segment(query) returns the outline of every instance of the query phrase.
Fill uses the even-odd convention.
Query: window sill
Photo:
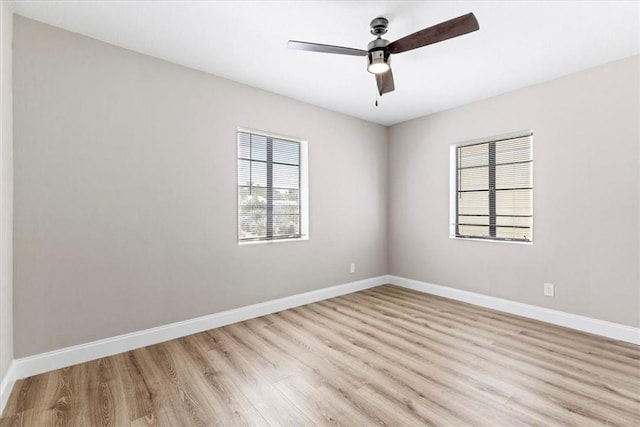
[[[504,240],[476,238],[457,237],[450,234],[449,238],[453,240],[466,241],[474,241],[483,242],[500,243],[515,244],[522,245],[532,245],[534,241],[526,241],[508,240]]]
[[[244,241],[246,242],[240,241],[238,243],[239,246],[251,245],[270,244],[275,244],[280,243],[291,242],[308,241],[310,236],[303,236],[299,238],[280,239],[268,240]]]

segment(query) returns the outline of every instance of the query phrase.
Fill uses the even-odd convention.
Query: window
[[[237,136],[238,158],[238,224],[239,242],[266,241],[307,238],[308,220],[307,208],[306,143],[300,140],[239,129]]]
[[[455,174],[452,178],[453,188],[451,237],[528,242],[532,241],[533,218],[532,143],[532,131],[527,131],[472,142],[452,147],[452,170]]]

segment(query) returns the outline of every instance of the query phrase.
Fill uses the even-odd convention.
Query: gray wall
[[[387,272],[386,212],[387,172],[387,140],[385,128],[113,46],[17,16],[14,28],[15,238],[15,357],[25,356],[383,274]],[[310,241],[237,246],[236,193],[236,129],[239,125],[309,140]],[[348,273],[351,261],[357,264],[356,274]]]
[[[389,164],[389,268],[391,274],[633,326],[640,326],[639,177],[640,115],[639,60],[636,56],[459,108],[396,125],[390,129]],[[530,245],[449,239],[449,148],[452,143],[532,128],[534,132],[534,243]],[[556,284],[556,296],[552,298],[542,296],[543,281]]]
[[[13,15],[7,2],[3,1],[0,4],[0,38],[1,42],[0,61],[0,190],[0,382],[2,382],[13,359],[13,331],[12,294],[13,287],[12,280],[12,267],[13,257],[12,253],[13,213],[13,149],[12,130],[13,126],[12,111],[12,19]]]

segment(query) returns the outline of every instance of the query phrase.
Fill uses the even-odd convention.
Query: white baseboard
[[[0,417],[3,412],[10,395],[16,380],[16,365],[15,361],[12,361],[4,377],[0,383]]]
[[[15,380],[76,364],[132,350],[268,314],[389,283],[417,291],[440,296],[538,320],[635,344],[640,345],[640,328],[628,326],[535,306],[391,275],[384,275],[256,304],[145,330],[122,335],[14,360],[0,386],[0,410],[6,403]]]
[[[52,351],[15,360],[15,371],[14,378],[19,379],[76,364],[128,351],[242,321],[330,298],[374,287],[387,283],[388,275],[371,278],[304,293],[217,313],[149,329]]]
[[[640,345],[640,328],[610,322],[541,307],[484,295],[454,288],[447,287],[396,276],[387,276],[389,283],[421,292],[440,296],[529,318],[594,334],[634,344]]]

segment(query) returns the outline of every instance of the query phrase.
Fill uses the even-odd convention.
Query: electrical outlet
[[[351,263],[350,266],[350,273],[354,273],[355,271],[355,263]]]
[[[553,297],[555,293],[554,284],[548,283],[544,283],[544,287],[543,292],[545,296],[548,296]]]

